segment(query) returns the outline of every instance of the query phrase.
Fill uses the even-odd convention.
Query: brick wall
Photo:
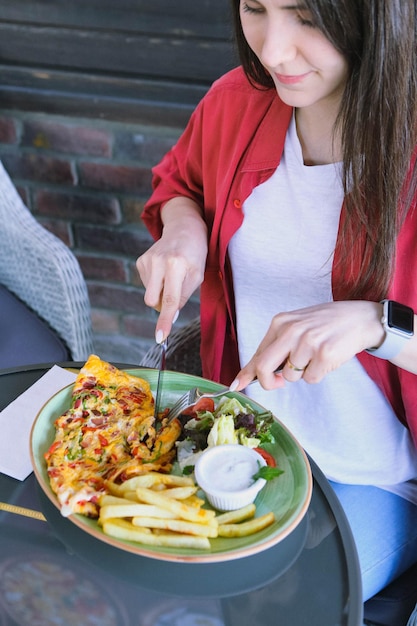
[[[140,219],[142,209],[151,189],[151,168],[176,140],[182,129],[77,118],[19,111],[0,111],[0,158],[32,213],[41,223],[64,241],[72,250],[78,259],[87,283],[91,303],[96,352],[105,359],[137,363],[145,352],[153,343],[156,314],[145,306],[143,300],[143,288],[135,268],[135,259],[150,245],[151,240]],[[198,314],[198,294],[184,309],[177,324],[184,324]]]

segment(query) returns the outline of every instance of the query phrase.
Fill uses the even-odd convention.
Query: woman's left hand
[[[384,331],[381,323],[382,307],[380,303],[359,300],[331,302],[275,315],[265,336],[253,357],[237,376],[231,387],[236,390],[245,388],[256,376],[264,389],[271,389],[282,387],[287,382],[296,382],[302,378],[309,383],[318,383],[330,372],[336,369],[366,348],[375,347],[381,344],[384,338]],[[275,373],[282,363],[284,368],[279,373]]]

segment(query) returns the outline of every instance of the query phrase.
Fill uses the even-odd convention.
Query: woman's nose
[[[297,50],[296,43],[292,32],[282,24],[272,21],[267,26],[264,32],[264,37],[260,55],[260,59],[264,66],[270,68],[274,68],[294,58]]]

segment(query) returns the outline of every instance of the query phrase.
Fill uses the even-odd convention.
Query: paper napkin
[[[30,433],[34,421],[39,411],[48,400],[61,389],[75,381],[76,373],[67,370],[55,365],[44,375],[0,413],[0,472],[22,481],[32,472],[29,448]]]

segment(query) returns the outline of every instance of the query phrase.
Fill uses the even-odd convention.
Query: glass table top
[[[275,546],[256,555],[227,562],[198,564],[160,561],[125,552],[96,540],[63,517],[40,489],[32,473],[23,483],[0,473],[0,625],[55,624],[57,614],[62,624],[101,624],[156,626],[301,626],[358,626],[362,619],[361,585],[357,556],[348,524],[338,501],[327,481],[315,463],[310,459],[314,482],[312,500],[306,516],[293,533]],[[45,368],[26,368],[0,375],[0,408],[4,407],[45,372]],[[15,512],[6,511],[9,505]]]

